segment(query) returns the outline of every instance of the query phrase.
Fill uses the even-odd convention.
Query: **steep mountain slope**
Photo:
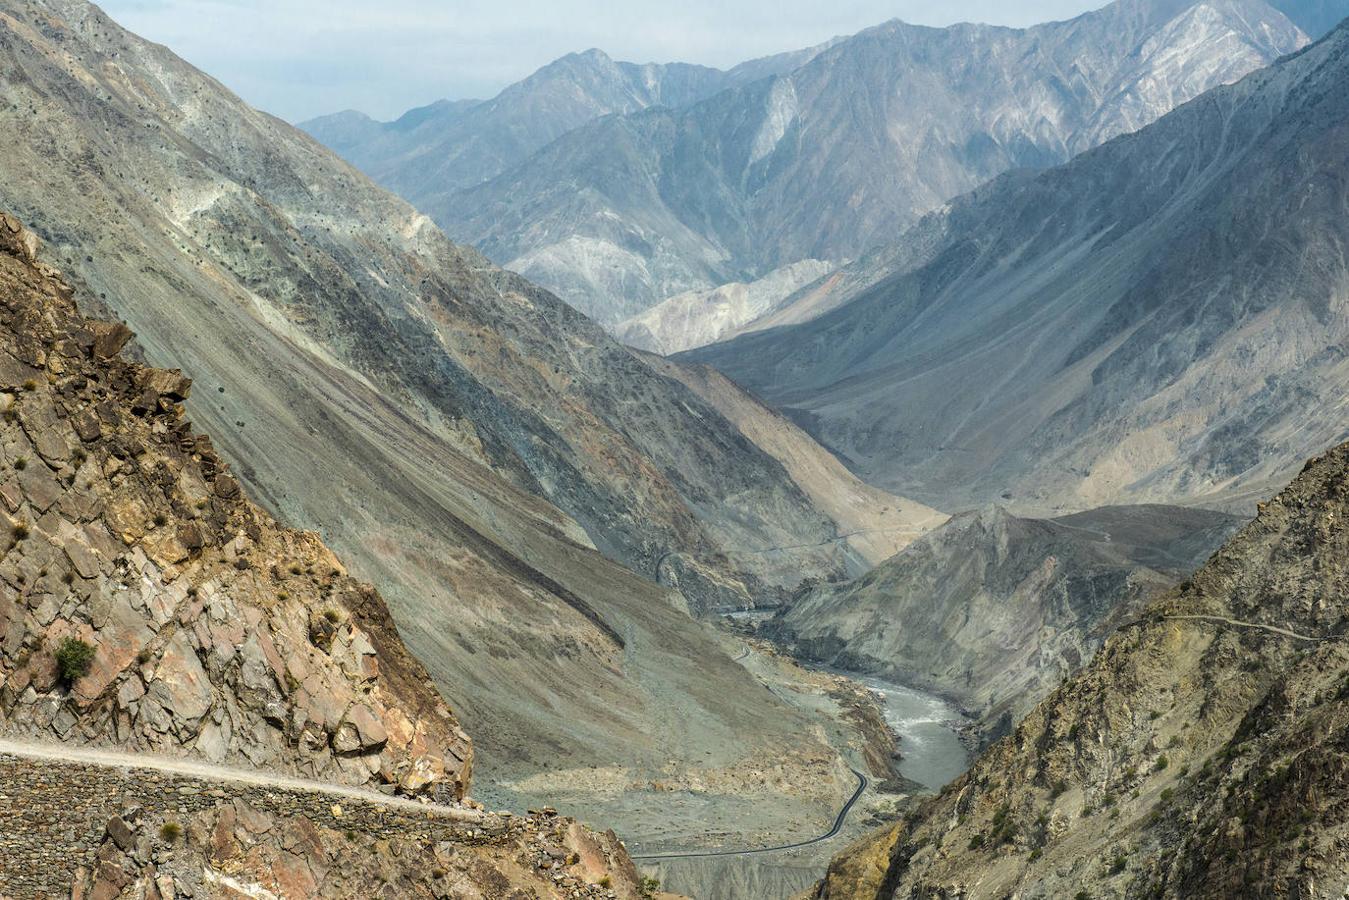
[[[865,571],[893,556],[921,535],[943,524],[947,518],[944,514],[916,502],[884,492],[859,480],[835,457],[784,416],[768,408],[733,382],[709,367],[685,364],[648,354],[643,357],[656,370],[683,383],[735,424],[748,440],[778,460],[812,501],[838,525],[838,534],[830,542],[847,549],[848,568],[854,572]],[[809,548],[783,547],[776,551],[790,558]]]
[[[917,231],[924,248],[895,254],[918,264],[900,268],[837,309],[803,325],[754,334],[691,354],[784,408],[872,482],[947,508],[1010,494],[1021,508],[1084,508],[1125,501],[1242,497],[1286,474],[1307,454],[1348,434],[1342,413],[1348,371],[1343,352],[1349,328],[1345,174],[1349,171],[1349,29],[1342,27],[1315,46],[1233,86],[1213,91],[1149,127],[1036,177],[1010,177],[945,211]]]
[[[835,667],[879,675],[955,698],[986,725],[1010,726],[1062,680],[1085,664],[1119,623],[1137,613],[1141,604],[1195,570],[1243,521],[1215,512],[1160,506],[1106,508],[1059,519],[1039,520],[1014,517],[998,506],[960,515],[859,579],[845,584],[824,585],[797,601],[764,627],[770,637],[791,647],[795,655]]]
[[[1063,897],[1084,889],[1092,897],[1334,897],[1349,887],[1349,818],[1344,737],[1349,720],[1349,652],[1345,600],[1349,582],[1349,445],[1316,459],[1190,580],[1150,607],[1139,621],[1113,635],[1089,667],[1047,698],[1011,734],[983,755],[973,769],[878,843],[894,845],[881,890],[865,865],[837,865],[821,897]]]
[[[1134,130],[1211,87],[1237,79],[1304,44],[1306,36],[1263,0],[1122,0],[1073,20],[1021,30],[963,24],[938,30],[891,22],[842,41],[789,74],[722,93],[682,111],[658,109],[603,119],[574,131],[482,186],[419,205],[456,239],[472,243],[493,259],[547,287],[603,323],[618,322],[678,293],[755,279],[773,269],[807,258],[840,261],[857,257],[944,202],[1011,168],[1055,165],[1118,134]]]
[[[299,126],[384,185],[424,209],[438,208],[456,191],[490,179],[570,131],[605,115],[631,113],[657,106],[675,108],[686,106],[734,86],[792,71],[825,48],[828,44],[751,61],[727,71],[689,64],[635,64],[614,60],[597,48],[563,57],[508,88],[490,101],[444,101],[411,111],[392,123],[378,123],[359,113],[348,112],[317,118]]]
[[[810,728],[770,697],[684,614],[682,604],[745,596],[740,577],[723,563],[727,548],[819,544],[836,533],[774,461],[749,445],[737,429],[682,386],[657,375],[560,301],[449,243],[429,222],[286,125],[255,111],[164,49],[142,42],[78,0],[8,0],[0,4],[0,199],[42,233],[71,277],[133,326],[150,361],[195,372],[198,386],[187,412],[210,431],[255,497],[288,522],[316,530],[386,597],[405,639],[479,741],[479,770],[495,783],[548,774],[575,787],[598,765],[636,782],[657,772],[715,771],[711,802],[768,789],[754,773],[776,759],[827,807],[848,785],[815,776],[820,746],[799,736]],[[682,598],[601,557],[593,545],[654,577],[659,561],[687,592]],[[746,553],[766,581],[777,560]],[[829,546],[816,557],[825,573],[840,570]]]
[[[459,891],[518,889],[541,897],[643,896],[638,874],[612,832],[602,838],[569,821],[546,815],[504,819],[463,804],[472,766],[471,745],[420,664],[409,655],[378,592],[352,579],[315,534],[287,530],[247,500],[210,443],[182,417],[191,382],[179,372],[146,368],[118,355],[132,334],[122,325],[88,320],[76,311],[73,288],[39,258],[37,238],[0,212],[0,456],[5,546],[0,564],[0,723],[0,893],[7,897],[253,897],[373,896],[392,880],[402,896],[446,896],[442,878]],[[442,801],[434,806],[395,801],[380,790]],[[307,776],[306,789],[288,789],[278,772]],[[173,853],[185,826],[192,834],[186,854]],[[358,864],[333,866],[339,855]]]

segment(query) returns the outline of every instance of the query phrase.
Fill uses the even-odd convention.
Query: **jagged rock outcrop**
[[[352,579],[316,535],[285,529],[247,500],[210,441],[182,417],[191,382],[179,372],[147,368],[120,358],[118,350],[132,335],[123,325],[87,321],[76,309],[71,286],[38,258],[36,238],[11,217],[0,213],[0,515],[5,534],[0,562],[0,731],[74,743],[108,745],[252,765],[354,784],[386,785],[405,793],[463,797],[473,764],[470,741],[402,644],[382,599],[371,587]],[[94,651],[86,667],[62,672],[62,644],[79,641]]]
[[[1167,506],[1111,507],[1057,519],[1027,519],[995,506],[958,516],[856,580],[819,587],[793,602],[760,630],[801,657],[846,670],[875,674],[952,697],[989,728],[1005,730],[1070,675],[1087,663],[1119,623],[1133,617],[1142,605],[1198,568],[1245,519],[1221,513]]]
[[[843,40],[787,74],[727,90],[683,110],[654,109],[607,117],[576,129],[489,181],[439,199],[409,195],[455,239],[476,245],[488,257],[549,288],[600,322],[617,323],[676,294],[754,279],[787,264],[810,258],[841,262],[891,240],[924,214],[1008,170],[1060,164],[1116,135],[1131,132],[1212,87],[1233,81],[1306,44],[1307,36],[1264,0],[1121,0],[1073,19],[1020,29],[964,24],[938,30],[891,21]]]
[[[1091,665],[1044,700],[1014,731],[983,754],[970,772],[920,808],[895,832],[882,897],[1063,897],[1085,890],[1091,898],[1268,896],[1316,898],[1342,895],[1349,864],[1349,761],[1344,744],[1349,712],[1349,444],[1309,462],[1301,474],[1193,576],[1111,637]],[[856,897],[847,879],[821,886],[821,897]]]
[[[1287,481],[1306,457],[1349,436],[1339,405],[1346,388],[1343,360],[1349,329],[1346,300],[1349,204],[1341,187],[1348,171],[1349,29],[1342,26],[1319,43],[1231,86],[1215,89],[1150,125],[1044,173],[1010,175],[934,215],[892,249],[839,276],[840,306],[817,319],[693,351],[692,358],[715,366],[792,416],[872,483],[942,508],[982,505],[1008,494],[1015,509],[1066,511],[1123,503],[1186,501],[1242,509]]]

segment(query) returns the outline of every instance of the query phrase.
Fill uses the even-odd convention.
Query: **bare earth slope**
[[[772,638],[789,644],[797,656],[844,669],[880,675],[955,698],[986,726],[1007,729],[1064,679],[1089,661],[1108,635],[1157,594],[1195,570],[1244,521],[1221,513],[1164,506],[1110,507],[1060,519],[1040,520],[1016,517],[997,507],[960,515],[867,574],[849,583],[821,586],[786,609],[764,627]]]
[[[781,266],[811,258],[840,262],[893,239],[922,215],[1008,169],[1054,165],[1121,133],[1132,131],[1214,86],[1231,82],[1305,44],[1306,36],[1264,0],[1120,0],[1072,20],[1019,29],[963,24],[937,30],[892,21],[837,43],[792,72],[722,92],[684,110],[654,109],[606,118],[574,130],[483,185],[419,205],[456,239],[475,245],[494,260],[548,287],[602,323],[618,322],[678,293],[756,279]]]
[[[1022,509],[1080,509],[1118,502],[1242,499],[1291,473],[1310,453],[1347,435],[1342,402],[1348,375],[1343,351],[1349,326],[1345,175],[1349,168],[1349,29],[1342,27],[1320,43],[1232,86],[1214,90],[1150,126],[1040,175],[1011,177],[953,205],[918,231],[922,248],[896,252],[897,267],[838,308],[811,322],[750,335],[693,353],[784,409],[872,483],[946,507],[991,501],[1006,491]]]
[[[288,521],[320,531],[360,574],[379,585],[408,644],[479,741],[479,769],[492,781],[606,765],[637,778],[663,770],[714,769],[728,797],[768,758],[792,767],[803,750],[796,722],[686,617],[682,603],[746,595],[741,578],[725,569],[723,543],[767,546],[824,541],[836,531],[775,463],[684,387],[657,375],[558,300],[451,244],[428,222],[298,132],[254,110],[167,51],[130,36],[83,1],[7,0],[0,4],[0,200],[29,220],[73,279],[130,323],[151,361],[194,371],[198,387],[188,406],[256,497]],[[603,558],[592,544],[652,576],[662,558],[688,593],[682,598]]]
[[[807,495],[838,524],[838,533],[830,542],[849,551],[848,569],[862,572],[890,558],[919,536],[941,525],[948,517],[934,509],[878,489],[861,481],[830,453],[786,417],[770,409],[714,369],[652,356],[643,356],[653,368],[680,381],[738,426],[747,439],[781,462]],[[789,558],[802,553],[803,547],[783,547],[779,552]]]
[[[1092,897],[1339,897],[1349,886],[1349,793],[1343,737],[1349,718],[1349,653],[1345,600],[1349,579],[1349,445],[1316,459],[1190,580],[1150,607],[1138,622],[1114,634],[1089,667],[1047,698],[1010,735],[986,752],[971,770],[897,829],[883,890],[866,892],[838,866],[838,879],[820,894],[829,897],[1062,897],[1085,888]]]

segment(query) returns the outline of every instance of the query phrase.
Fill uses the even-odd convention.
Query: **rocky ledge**
[[[11,217],[0,214],[0,733],[232,762],[406,794],[461,799],[468,788],[472,757],[470,742],[422,669],[402,645],[384,603],[372,587],[354,580],[315,534],[287,530],[248,500],[206,436],[195,433],[182,408],[192,383],[179,372],[147,368],[120,357],[132,334],[123,325],[87,320],[77,311],[70,285],[38,258],[38,240]]]

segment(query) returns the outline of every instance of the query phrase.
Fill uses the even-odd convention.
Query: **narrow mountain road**
[[[1171,620],[1191,620],[1210,621],[1245,628],[1262,630],[1279,635],[1299,640],[1314,642],[1321,642],[1326,638],[1304,635],[1275,626],[1246,622],[1216,615],[1169,615],[1164,618]]]
[[[815,838],[787,844],[761,848],[674,852],[664,853],[629,853],[635,861],[654,861],[672,859],[685,859],[759,855],[804,848],[825,842],[834,838],[841,832],[852,809],[870,783],[868,777],[855,769],[850,769],[858,781],[856,789],[837,815],[832,827],[828,832]]]
[[[322,794],[336,798],[345,798],[399,810],[422,813],[432,812],[447,819],[470,824],[480,824],[487,820],[490,814],[474,810],[389,796],[372,790],[258,771],[232,768],[199,761],[46,743],[0,739],[0,754],[28,759],[133,770],[146,769],[202,780],[230,784],[240,784]]]

